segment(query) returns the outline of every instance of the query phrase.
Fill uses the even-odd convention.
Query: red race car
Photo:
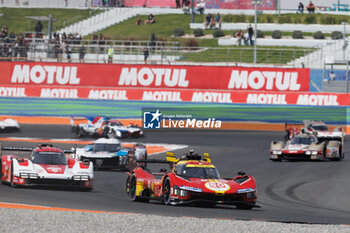
[[[196,202],[211,203],[212,205],[219,204],[234,205],[239,209],[251,209],[258,206],[256,204],[257,197],[256,184],[254,178],[248,175],[243,172],[239,172],[237,177],[231,178],[221,178],[218,171],[212,163],[209,154],[205,153],[201,156],[191,151],[177,160],[173,153],[168,152],[166,161],[154,160],[145,160],[137,161],[131,155],[129,163],[135,165],[135,167],[129,174],[126,185],[126,191],[134,201],[143,201],[147,202],[151,199],[159,200],[168,205],[175,205]],[[170,172],[162,169],[157,173],[152,172],[145,168],[136,165],[136,162],[143,163],[169,163],[170,167]]]

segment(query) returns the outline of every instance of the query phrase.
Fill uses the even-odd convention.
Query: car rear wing
[[[33,148],[29,147],[25,147],[7,146],[2,146],[1,142],[0,144],[0,153],[1,155],[2,151],[25,151],[29,152],[34,150],[35,148],[40,147],[53,147],[53,145],[51,144],[39,144],[35,147]],[[75,150],[73,149],[69,150],[62,150],[63,154],[64,153],[70,154],[75,153]]]
[[[128,156],[129,154],[129,171],[132,172],[134,168],[138,167],[139,166],[146,167],[147,163],[157,163],[162,164],[166,163],[169,164],[170,171],[180,160],[192,160],[205,161],[211,163],[211,161],[210,157],[208,153],[203,153],[203,157],[197,154],[193,154],[193,151],[186,155],[179,158],[176,158],[175,154],[171,152],[166,152],[166,159],[149,159],[137,160],[135,156],[135,150],[130,150]]]

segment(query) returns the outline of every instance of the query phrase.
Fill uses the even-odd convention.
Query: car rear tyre
[[[110,129],[108,126],[103,128],[102,136],[106,138],[108,138],[108,134],[109,134]]]
[[[171,192],[170,194],[171,190],[170,179],[169,180],[168,176],[164,182],[163,189],[163,200],[164,204],[169,205],[171,204]]]
[[[13,160],[11,163],[11,172],[10,185],[11,187],[15,187],[16,186],[13,181]]]
[[[116,131],[113,129],[112,129],[110,134],[109,137],[110,138],[116,138]]]
[[[129,195],[130,195],[133,201],[144,202],[149,202],[149,199],[148,198],[144,198],[136,195],[136,189],[137,183],[137,179],[135,174],[134,173],[131,177],[131,179],[129,188],[127,186],[127,189],[129,189]]]

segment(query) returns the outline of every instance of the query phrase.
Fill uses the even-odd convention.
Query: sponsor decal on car
[[[228,184],[220,182],[206,182],[204,186],[210,190],[218,192],[224,192],[229,190],[230,188],[230,186]]]
[[[197,192],[202,192],[202,189],[188,186],[185,186],[181,185],[180,188],[185,190]]]

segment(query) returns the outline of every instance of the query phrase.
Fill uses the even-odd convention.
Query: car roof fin
[[[172,163],[176,163],[180,160],[176,158],[174,154],[175,153],[169,152],[166,153],[166,158],[167,162]]]
[[[209,163],[212,163],[210,158],[209,153],[203,153],[203,160]]]

